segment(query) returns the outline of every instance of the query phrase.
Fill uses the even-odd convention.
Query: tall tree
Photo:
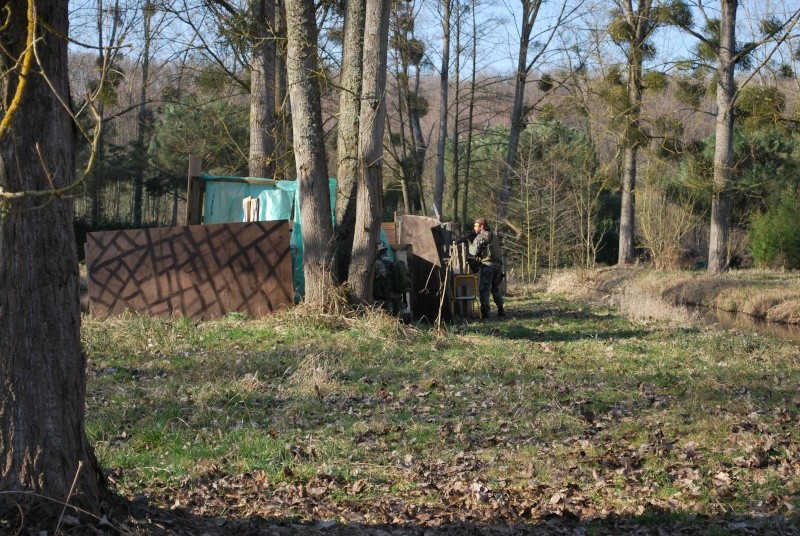
[[[305,294],[306,303],[321,305],[333,285],[333,229],[319,84],[320,71],[317,50],[317,31],[314,0],[286,0],[287,43],[287,79],[292,110],[292,120],[295,160],[300,202],[300,212],[303,231]]]
[[[254,177],[273,178],[276,168],[276,128],[275,97],[276,42],[273,33],[275,18],[275,0],[252,0],[250,7],[254,28],[250,92],[250,129],[249,174]]]
[[[434,215],[441,220],[443,216],[442,211],[443,205],[445,178],[444,166],[445,160],[445,152],[447,136],[449,107],[448,102],[449,89],[450,47],[450,28],[452,0],[440,0],[442,13],[442,53],[439,86],[439,126],[437,136],[437,152],[434,182],[433,203]]]
[[[712,198],[708,261],[708,272],[717,273],[726,269],[728,265],[727,251],[731,205],[729,189],[731,180],[733,148],[734,102],[736,90],[734,78],[737,57],[735,31],[738,6],[738,0],[721,0],[721,16],[719,30],[719,45],[717,51],[717,91],[716,140],[714,160],[714,176]]]
[[[452,220],[457,223],[459,219],[459,209],[460,163],[461,156],[459,149],[460,127],[461,85],[461,59],[462,49],[461,45],[462,31],[462,23],[463,19],[470,7],[461,4],[458,0],[455,0],[454,6],[455,8],[455,43],[454,84],[453,129],[451,141],[452,151]]]
[[[613,40],[623,48],[626,60],[626,90],[621,108],[622,130],[621,138],[622,156],[622,187],[619,240],[618,264],[632,264],[635,257],[635,196],[639,149],[648,142],[648,137],[641,127],[644,65],[644,59],[654,56],[655,50],[651,40],[652,35],[660,25],[676,23],[684,24],[692,17],[686,5],[680,0],[656,5],[652,0],[615,0],[615,7],[612,21],[608,30]]]
[[[366,0],[347,0],[345,13],[342,63],[340,79],[341,91],[340,95],[337,134],[337,185],[336,208],[336,256],[337,276],[340,283],[347,279],[355,227],[358,180],[359,116],[360,110],[363,69],[362,65],[364,41]]]
[[[428,101],[420,92],[420,85],[422,69],[427,64],[425,43],[415,37],[416,16],[413,3],[393,2],[393,13],[390,17],[390,44],[393,55],[393,80],[396,85],[397,131],[393,131],[393,124],[389,121],[388,126],[391,143],[388,147],[392,150],[391,154],[399,168],[399,177],[405,212],[410,214],[419,210],[423,214],[427,213],[422,181],[427,150],[427,141],[422,131],[421,118],[428,113]]]
[[[622,142],[622,157],[623,163],[618,264],[632,264],[635,257],[634,230],[635,214],[635,190],[637,171],[638,149],[645,141],[640,129],[642,97],[642,78],[644,58],[647,51],[645,47],[655,26],[652,0],[642,0],[637,2],[629,1],[617,2],[619,14],[612,24],[611,33],[616,42],[625,43],[627,66],[627,96],[625,110],[625,129]]]
[[[707,17],[703,0],[697,0],[696,6],[706,19],[706,33],[695,32],[689,23],[681,26],[702,43],[698,46],[699,56],[711,56],[715,63],[716,85],[716,105],[715,146],[708,257],[708,272],[718,273],[727,269],[729,262],[728,248],[731,212],[731,196],[733,169],[733,153],[735,104],[738,92],[738,86],[735,79],[736,66],[746,64],[752,51],[768,42],[776,42],[775,50],[785,40],[800,18],[800,9],[796,9],[782,21],[768,19],[761,21],[760,28],[763,35],[762,40],[750,42],[742,46],[737,46],[736,31],[739,0],[719,0],[719,18]]]
[[[143,7],[143,36],[144,46],[142,56],[142,69],[137,122],[137,132],[135,146],[140,155],[145,152],[145,141],[147,117],[147,88],[149,80],[150,50],[152,37],[151,30],[151,21],[156,8],[154,3],[149,0],[145,0]],[[143,175],[143,168],[141,168],[134,178],[133,185],[134,191],[132,217],[134,228],[142,227],[142,208],[144,184]]]
[[[533,68],[545,53],[557,30],[563,22],[568,12],[570,13],[577,7],[569,8],[567,0],[563,2],[552,26],[545,31],[545,43],[532,43],[533,31],[538,19],[544,0],[521,0],[522,7],[520,36],[518,46],[518,54],[515,75],[515,90],[510,121],[511,127],[505,159],[505,166],[502,172],[500,195],[498,200],[497,217],[498,222],[505,222],[512,193],[512,183],[513,169],[519,144],[520,136],[525,127],[526,118],[531,111],[525,105],[525,91],[528,77]]]
[[[386,99],[385,94],[390,0],[367,0],[366,9],[363,57],[364,63],[362,89],[362,103],[359,122],[359,167],[358,198],[352,258],[348,279],[355,300],[364,303],[372,300],[373,270],[383,209],[383,138],[385,123]]]
[[[77,256],[70,201],[59,194],[74,182],[72,121],[66,106],[70,103],[67,73],[68,1],[64,0],[11,1],[6,4],[4,24],[0,28],[3,96],[0,125],[0,289],[0,375],[3,379],[0,400],[0,451],[3,461],[0,471],[0,513],[5,514],[37,504],[36,518],[63,510],[63,501],[93,513],[98,512],[105,479],[85,434],[86,357],[81,348]]]

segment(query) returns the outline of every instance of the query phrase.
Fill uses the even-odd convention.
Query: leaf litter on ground
[[[449,327],[445,336],[428,326],[401,327],[385,314],[373,313],[338,319],[288,312],[257,321],[236,317],[199,324],[139,317],[85,321],[84,340],[91,363],[86,426],[102,464],[109,468],[115,490],[123,497],[146,504],[137,515],[119,522],[135,532],[172,534],[297,533],[352,534],[797,534],[800,476],[800,354],[790,344],[746,334],[628,320],[612,311],[554,296],[518,293],[507,305],[512,318],[489,326],[474,322]]]

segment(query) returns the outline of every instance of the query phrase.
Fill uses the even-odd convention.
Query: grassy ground
[[[132,316],[84,322],[84,341],[90,360],[87,424],[90,438],[117,491],[131,500],[129,516],[117,519],[122,531],[145,534],[444,534],[797,534],[800,481],[800,356],[797,346],[751,334],[700,329],[685,321],[630,320],[609,308],[591,306],[557,295],[516,290],[507,303],[510,318],[501,322],[461,324],[442,329],[402,326],[378,313],[350,319],[293,310],[258,321],[232,316],[213,322],[169,321]]]

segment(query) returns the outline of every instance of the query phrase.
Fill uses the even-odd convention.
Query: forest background
[[[720,189],[714,172],[719,104],[719,59],[722,9],[714,3],[585,1],[547,2],[528,0],[512,5],[480,0],[435,2],[418,0],[391,3],[383,149],[383,220],[393,220],[393,214],[425,214],[461,224],[484,214],[503,231],[511,270],[524,281],[534,281],[543,269],[647,260],[657,267],[706,266],[713,200]],[[281,2],[270,7],[272,19],[261,21],[249,2],[119,0],[72,4],[69,77],[74,107],[90,131],[102,125],[94,168],[74,202],[79,245],[88,230],[182,224],[188,156],[202,156],[205,171],[215,175],[258,176],[296,178],[285,62],[286,38]],[[797,177],[800,159],[797,6],[794,2],[743,2],[737,11],[734,86],[731,90],[734,120],[729,181],[725,188],[730,204],[723,266],[747,265],[795,268],[800,266],[800,200]],[[314,4],[325,151],[329,174],[335,176],[345,158],[339,135],[345,4],[325,1]],[[270,101],[262,128],[274,139],[260,154],[255,148],[254,107],[265,95]],[[276,62],[259,83],[254,76],[255,50],[274,46]],[[93,146],[85,142],[75,164],[82,170]],[[89,116],[87,103],[96,102],[97,115]]]

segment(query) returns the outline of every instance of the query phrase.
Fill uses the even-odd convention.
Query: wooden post
[[[186,225],[197,225],[201,224],[202,212],[202,202],[204,194],[204,182],[199,178],[202,172],[202,158],[195,156],[190,156],[188,166],[187,200]]]

